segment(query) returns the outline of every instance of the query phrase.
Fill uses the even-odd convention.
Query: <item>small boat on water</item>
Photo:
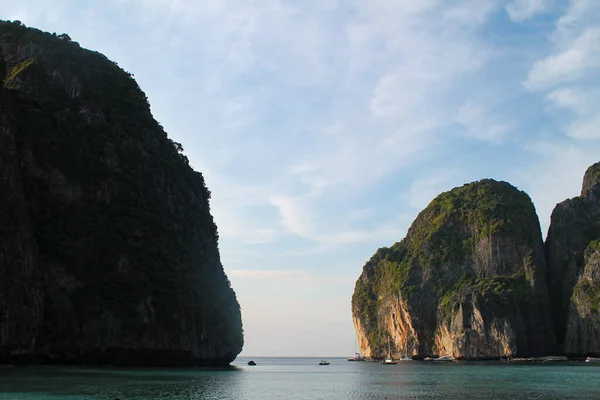
[[[348,361],[366,361],[366,357],[360,355],[362,354],[359,353],[355,353],[353,357],[348,358]]]
[[[545,357],[536,358],[536,361],[541,361],[545,363],[552,362],[568,362],[568,357],[564,356],[543,356]]]
[[[585,362],[590,363],[600,363],[600,358],[592,357],[587,357],[585,361]]]
[[[319,363],[319,365],[330,365],[330,363],[325,360],[321,360]]]
[[[388,365],[392,365],[397,364],[397,361],[393,361],[393,358],[390,345],[388,343],[388,357],[384,359],[381,363],[381,364]]]
[[[414,360],[410,357],[406,356],[403,357],[398,360],[401,361],[412,361]]]
[[[256,361],[251,360],[249,361],[248,361],[247,365],[251,366],[255,366],[258,365],[254,362]]]
[[[446,355],[436,358],[434,358],[433,361],[452,361],[455,359],[450,355]]]

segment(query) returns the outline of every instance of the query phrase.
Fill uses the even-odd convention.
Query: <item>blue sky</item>
[[[202,172],[213,195],[211,206],[219,230],[222,261],[241,302],[246,342],[243,355],[312,356],[351,355],[355,342],[350,309],[351,294],[364,262],[378,249],[400,240],[417,214],[439,193],[467,182],[488,177],[507,181],[530,194],[540,217],[544,236],[554,204],[579,193],[584,168],[600,159],[600,1],[594,0],[311,0],[297,1],[275,0],[3,0],[0,17],[52,32],[67,33],[86,48],[99,51],[133,74],[149,98],[154,116],[174,140],[181,142],[194,168]]]

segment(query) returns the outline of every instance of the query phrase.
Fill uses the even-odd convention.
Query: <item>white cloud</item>
[[[358,222],[364,219],[363,212],[371,214],[371,210],[356,210],[352,209],[347,214],[333,215],[321,211],[314,215],[315,204],[311,204],[309,197],[275,197],[270,200],[272,204],[278,208],[281,225],[287,232],[311,241],[319,246],[319,251],[327,251],[339,246],[354,243],[376,242],[382,240],[388,241],[399,237],[401,229],[393,218],[385,223],[368,228],[354,228],[353,226],[357,221],[356,215],[359,214]],[[340,217],[344,219],[345,223],[341,224],[337,221]],[[340,229],[341,225],[346,229]]]
[[[587,141],[600,139],[600,114],[595,106],[600,99],[600,86],[595,78],[600,67],[600,2],[583,0],[581,1],[572,1],[565,15],[559,18],[552,36],[555,47],[553,53],[534,63],[525,82],[526,87],[533,91],[552,90],[546,96],[547,100],[560,109],[568,110],[574,114],[562,114],[556,119],[562,123],[565,134],[575,140]]]
[[[514,0],[505,7],[511,19],[516,22],[522,22],[535,16],[540,13],[546,11],[549,5],[547,0]]]
[[[546,96],[548,100],[550,100],[557,106],[579,113],[583,112],[591,107],[582,89],[573,87],[561,87],[551,92]]]
[[[554,49],[551,54],[534,63],[525,82],[526,87],[531,90],[543,90],[559,84],[572,82],[594,73],[595,69],[600,66],[600,2],[593,0],[570,0],[569,6],[564,15],[557,20],[555,30],[550,36],[554,45]]]
[[[453,188],[452,183],[455,179],[452,174],[447,171],[436,176],[417,179],[413,181],[408,190],[407,195],[407,200],[410,205],[419,211],[423,209],[439,194]]]
[[[458,109],[455,115],[455,121],[460,124],[465,128],[465,133],[467,136],[478,140],[496,143],[500,142],[505,135],[510,130],[510,126],[507,124],[496,122],[494,117],[489,115],[489,113],[484,113],[481,108],[476,106],[470,102],[467,102]]]
[[[409,77],[402,78],[397,74],[387,74],[381,78],[375,87],[371,104],[372,113],[377,117],[394,116],[400,117],[405,115],[406,111],[410,109],[412,105],[422,100],[422,95],[418,89],[418,85],[413,85]]]
[[[563,109],[569,110],[575,114],[574,119],[570,118],[571,122],[565,125],[565,133],[573,139],[584,140],[589,140],[600,139],[600,112],[598,112],[597,105],[600,101],[600,87],[596,87],[590,88],[578,86],[564,87],[555,90],[547,95],[547,99],[551,101],[553,105]]]
[[[564,49],[535,63],[531,69],[525,84],[528,88],[533,90],[546,88],[558,84],[566,82],[571,82],[584,76],[584,74],[592,71],[600,66],[600,27],[590,27],[582,32],[580,36],[578,37]]]
[[[598,19],[600,11],[600,3],[595,0],[569,0],[569,6],[565,14],[559,18],[556,24],[556,31],[553,33],[554,41],[558,43],[571,41],[583,30],[598,23]]]
[[[575,122],[569,127],[568,132],[569,136],[575,139],[584,140],[596,140],[600,139],[600,113],[596,113],[596,114],[586,119],[579,120]]]
[[[280,196],[276,197],[272,197],[270,201],[278,210],[281,217],[281,225],[288,231],[299,236],[306,237],[311,237],[314,230],[311,221],[312,217],[303,202],[304,202],[302,198],[298,198]]]
[[[464,28],[475,28],[480,26],[485,23],[490,14],[496,9],[498,2],[495,0],[466,0],[461,2],[456,2],[449,4],[447,9],[444,11],[442,19],[446,29],[452,30],[458,26]]]

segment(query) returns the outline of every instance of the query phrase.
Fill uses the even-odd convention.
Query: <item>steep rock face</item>
[[[239,304],[220,263],[217,230],[209,211],[209,194],[201,174],[192,170],[178,144],[168,139],[161,126],[153,119],[145,96],[131,76],[100,54],[83,49],[65,35],[57,36],[26,28],[18,23],[0,22],[0,74],[3,78],[0,103],[0,362],[33,362],[162,365],[221,365],[230,363],[242,349],[243,341]]]
[[[600,349],[600,241],[592,241],[585,251],[585,267],[574,288],[571,298],[568,320],[566,330],[565,353],[573,354],[600,355]]]
[[[35,341],[41,327],[40,323],[42,315],[41,300],[41,275],[37,262],[37,247],[25,203],[23,191],[23,183],[20,178],[19,152],[15,141],[14,112],[9,94],[2,88],[0,92],[0,152],[1,156],[0,171],[0,349],[9,344],[15,349],[32,350],[35,346]],[[0,62],[0,76],[5,76],[4,65]]]
[[[547,304],[546,269],[539,223],[529,196],[504,182],[484,180],[457,188],[438,196],[415,220],[404,239],[391,247],[379,249],[365,265],[356,285],[352,301],[353,318],[363,354],[381,358],[389,353],[396,356],[452,355],[457,358],[475,359],[548,354],[555,348]]]
[[[594,259],[591,243],[600,238],[600,162],[588,168],[584,177],[581,196],[558,203],[553,211],[545,247],[548,264],[548,278],[557,339],[567,354],[577,354],[600,353],[596,337],[584,333],[598,317],[597,307],[589,307],[583,295],[589,291],[578,290],[574,294],[574,288],[582,289],[582,285],[594,282],[590,271],[585,279],[586,270],[593,269]]]

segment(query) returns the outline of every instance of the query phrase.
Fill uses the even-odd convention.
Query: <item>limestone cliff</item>
[[[243,340],[239,304],[220,263],[217,229],[209,210],[210,193],[201,174],[191,169],[180,145],[170,140],[151,114],[147,99],[131,75],[100,54],[83,49],[66,35],[55,36],[11,22],[0,22],[0,164],[0,363],[84,363],[126,365],[226,365],[241,351]]]
[[[588,246],[585,252],[585,266],[575,285],[571,298],[565,338],[565,353],[570,354],[593,355],[600,355],[600,241],[593,241]]]
[[[352,301],[353,316],[361,350],[366,356],[381,357],[386,355],[422,357],[430,355],[451,355],[457,358],[477,359],[548,354],[554,350],[554,340],[551,327],[546,282],[546,268],[539,222],[532,203],[527,195],[505,182],[482,180],[439,195],[418,215],[403,240],[388,248],[381,248],[365,265],[356,285]]]
[[[548,264],[548,278],[557,339],[564,348],[565,353],[572,355],[600,354],[600,342],[596,333],[600,316],[592,288],[599,282],[595,273],[597,262],[595,240],[600,239],[600,162],[588,168],[584,176],[581,195],[558,204],[553,211],[545,247]]]

